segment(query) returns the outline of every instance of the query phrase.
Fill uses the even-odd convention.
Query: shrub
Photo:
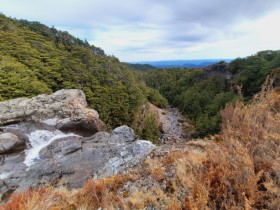
[[[141,131],[140,129],[140,134],[141,138],[149,140],[153,143],[155,144],[159,144],[160,143],[158,139],[159,139],[161,132],[160,132],[158,123],[154,114],[152,113],[150,113],[144,120],[142,127]]]
[[[151,103],[160,108],[166,108],[168,105],[168,101],[160,94],[158,90],[152,89],[149,88],[148,95],[148,99]]]

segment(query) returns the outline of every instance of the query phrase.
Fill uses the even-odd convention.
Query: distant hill
[[[158,68],[152,65],[148,64],[138,64],[124,63],[124,64],[128,65],[131,69],[136,70],[142,71],[143,70],[153,70],[158,69]]]
[[[221,61],[230,62],[234,59],[203,59],[199,60],[171,60],[153,61],[142,61],[137,63],[140,64],[148,64],[154,66],[158,68],[202,68],[207,66],[213,64],[220,62]]]

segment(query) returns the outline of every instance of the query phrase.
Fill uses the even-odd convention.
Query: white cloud
[[[273,49],[280,49],[279,37],[280,32],[276,26],[280,19],[280,0],[237,0],[233,1],[215,0],[152,0],[78,0],[59,1],[51,0],[46,1],[36,0],[1,0],[0,4],[1,12],[9,16],[31,20],[36,20],[51,26],[68,31],[81,39],[86,39],[91,43],[104,49],[106,53],[114,55],[125,61],[175,59],[229,58],[240,56],[247,56],[260,50]]]

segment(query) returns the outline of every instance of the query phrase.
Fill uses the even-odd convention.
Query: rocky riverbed
[[[162,135],[160,137],[160,142],[163,144],[169,144],[169,145],[180,142],[184,142],[189,139],[191,132],[192,127],[187,121],[177,108],[168,107],[167,109],[161,109],[150,103],[148,105],[151,112],[155,114],[158,122],[160,125],[162,131]]]

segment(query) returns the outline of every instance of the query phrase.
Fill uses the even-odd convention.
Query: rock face
[[[230,72],[229,69],[229,64],[227,63],[223,63],[223,62],[221,63],[213,64],[208,66],[204,68],[203,67],[204,74],[203,78],[209,78],[215,75],[219,75],[223,77],[228,81],[230,82],[231,81],[234,79],[235,75]]]
[[[19,140],[19,138],[15,135],[11,133],[2,133],[4,134],[0,134],[0,155],[2,155],[13,152],[20,150],[22,150],[25,144],[24,141]]]
[[[87,138],[74,137],[66,138],[61,138],[54,141],[40,152],[40,160],[30,167],[27,173],[23,186],[24,188],[39,184],[42,182],[54,182],[58,185],[64,185],[70,187],[81,187],[85,180],[91,178],[102,178],[114,175],[127,167],[132,166],[138,163],[150,153],[155,146],[150,142],[141,140],[135,141],[135,137],[133,130],[127,126],[123,126],[115,129],[111,134],[104,132],[99,132],[92,136]],[[129,138],[126,134],[128,129],[132,135]],[[122,131],[122,133],[115,134],[115,130]],[[35,177],[30,181],[30,176]]]
[[[101,178],[111,176],[123,170],[128,167],[133,166],[141,162],[155,147],[151,142],[143,140],[138,140],[133,130],[127,126],[122,126],[115,129],[110,133],[104,131],[105,127],[103,122],[98,117],[98,113],[94,110],[86,108],[86,103],[84,93],[78,90],[61,90],[49,96],[45,95],[41,95],[30,99],[17,99],[0,103],[0,122],[2,126],[0,129],[0,202],[6,200],[11,193],[23,191],[33,187],[41,186],[44,184],[50,184],[56,186],[65,186],[71,188],[81,187],[86,179],[93,178]]]
[[[86,108],[87,104],[86,100],[85,95],[81,90],[73,89],[68,90],[60,90],[50,95],[39,95],[30,99],[24,98],[20,98],[11,100],[4,102],[0,102],[0,125],[15,123],[23,121],[27,121],[42,122],[51,126],[56,126],[58,129],[66,131],[74,130],[79,133],[90,136],[98,131],[105,130],[104,123],[99,119],[99,115],[95,110]]]
[[[26,190],[32,187],[37,187],[43,184],[51,184],[55,186],[65,186],[71,188],[82,187],[84,181],[90,178],[102,178],[114,175],[119,172],[128,167],[133,166],[141,162],[155,147],[151,142],[143,140],[136,140],[137,137],[132,129],[126,126],[121,126],[112,131],[112,133],[102,132],[98,132],[90,137],[83,137],[72,134],[64,134],[58,133],[56,138],[52,137],[53,140],[39,151],[38,156],[30,161],[29,155],[32,147],[21,153],[16,153],[6,156],[1,156],[0,164],[0,179],[5,185],[0,189],[0,193],[4,194],[15,191],[18,192]],[[43,130],[37,130],[27,134],[30,138],[35,132],[43,138],[39,140],[45,139]],[[45,134],[51,131],[45,131]],[[34,156],[36,148],[32,155]],[[50,132],[55,134],[56,131]]]

